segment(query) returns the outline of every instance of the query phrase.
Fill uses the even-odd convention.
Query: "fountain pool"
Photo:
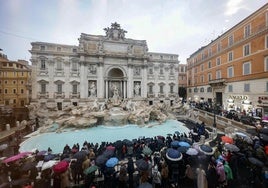
[[[92,143],[110,142],[114,142],[117,140],[129,139],[130,140],[141,137],[152,137],[160,135],[165,136],[168,134],[173,134],[177,131],[188,134],[189,130],[184,124],[178,121],[174,120],[169,120],[164,123],[160,125],[140,127],[136,125],[132,124],[127,125],[123,126],[99,126],[91,128],[75,130],[73,129],[67,129],[66,131],[59,133],[44,133],[31,137],[20,144],[20,152],[26,151],[30,151],[36,148],[40,151],[43,150],[47,150],[49,146],[54,153],[58,153],[62,152],[63,148],[67,144],[71,147],[78,142],[81,147],[85,141]],[[151,125],[157,124],[156,122]]]

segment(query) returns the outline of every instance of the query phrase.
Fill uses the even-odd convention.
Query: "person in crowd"
[[[226,176],[223,164],[222,162],[218,161],[216,168],[217,173],[219,177],[218,178],[218,182],[219,186],[224,187],[226,184]]]
[[[124,164],[122,165],[121,165],[118,177],[118,188],[124,188],[128,187],[128,177],[129,179],[127,172],[127,168]]]
[[[163,188],[167,188],[169,185],[168,186],[169,182],[168,183],[169,175],[169,171],[167,163],[164,161],[161,163],[161,184]]]
[[[187,164],[186,167],[184,178],[184,183],[188,186],[194,187],[195,183],[195,178],[196,180],[195,174],[191,166],[189,165],[191,164]]]
[[[208,188],[217,188],[218,182],[218,175],[216,169],[215,164],[214,162],[210,162],[208,166],[207,173],[206,172],[207,176]]]
[[[161,188],[161,174],[158,169],[158,165],[156,163],[152,169],[152,183],[154,188]]]
[[[201,164],[199,167],[199,168],[196,169],[197,179],[197,188],[208,188],[207,178],[206,177],[206,173]]]
[[[129,177],[128,180],[129,188],[133,188],[133,182],[134,184],[133,179],[133,173],[135,172],[134,163],[132,157],[129,157],[128,159],[127,168],[127,172]]]

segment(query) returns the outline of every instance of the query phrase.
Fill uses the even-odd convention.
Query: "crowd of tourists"
[[[49,148],[45,151],[25,152],[6,159],[2,161],[0,171],[0,187],[25,187],[50,188],[83,187],[87,188],[100,187],[108,188],[164,187],[193,187],[202,188],[233,187],[239,187],[243,185],[250,187],[267,187],[268,169],[268,157],[265,144],[258,136],[251,137],[243,133],[236,133],[233,138],[227,136],[223,136],[217,140],[216,145],[213,147],[208,144],[198,142],[201,135],[205,135],[204,125],[196,125],[189,135],[176,132],[176,133],[163,136],[159,135],[152,138],[139,138],[131,140],[121,140],[111,143],[104,142],[100,144],[95,144],[85,141],[82,145],[76,144],[72,146],[66,145],[63,149],[62,153],[56,154]],[[20,157],[14,158],[19,155]]]

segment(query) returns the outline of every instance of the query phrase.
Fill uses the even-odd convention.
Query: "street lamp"
[[[213,127],[216,128],[216,101],[214,98],[213,105],[213,116],[214,120],[213,123]]]

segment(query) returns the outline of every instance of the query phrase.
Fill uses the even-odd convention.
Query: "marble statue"
[[[140,83],[136,83],[134,91],[135,95],[136,96],[140,96]]]
[[[90,96],[91,97],[96,97],[96,87],[95,82],[91,82],[91,84],[89,88]]]

